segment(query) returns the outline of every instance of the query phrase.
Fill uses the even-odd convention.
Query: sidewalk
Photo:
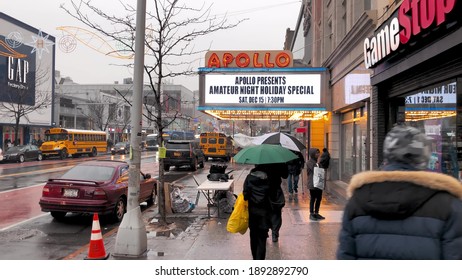
[[[147,251],[140,256],[130,257],[117,257],[112,255],[115,244],[117,233],[105,234],[103,238],[106,252],[111,254],[109,259],[115,260],[122,259],[157,260],[252,260],[248,230],[244,235],[228,233],[226,227],[228,214],[222,214],[223,218],[218,218],[215,207],[211,208],[211,219],[207,215],[207,200],[201,195],[198,204],[191,213],[171,214],[167,217],[167,222],[172,222],[167,229],[158,227],[154,220],[158,218],[157,207],[153,207],[142,213],[142,217],[145,222],[147,233]],[[283,209],[283,223],[280,233],[279,242],[274,243],[268,237],[267,250],[267,259],[283,260],[324,260],[335,259],[335,253],[337,246],[337,241],[345,198],[338,197],[338,193],[345,193],[344,184],[328,183],[321,208],[321,212],[327,219],[319,222],[313,222],[309,220],[309,193],[299,188],[298,201],[288,201],[287,186],[283,179],[283,187],[286,197],[286,205]],[[173,183],[177,185],[184,185],[182,191],[194,202],[197,194],[197,186],[190,175],[188,179]],[[235,181],[234,188],[234,194],[242,192],[242,184],[251,167],[249,166],[233,172]],[[199,180],[206,180],[207,170],[201,170],[201,173],[193,173]],[[83,259],[87,256],[88,248],[84,249],[74,259]]]

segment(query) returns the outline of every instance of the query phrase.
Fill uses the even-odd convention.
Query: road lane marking
[[[45,213],[38,216],[33,217],[26,220],[21,221],[21,222],[10,225],[4,228],[2,228],[1,227],[0,232],[5,231],[9,229],[20,225],[34,220],[45,216],[47,215],[51,215],[49,213]]]
[[[15,173],[3,175],[0,175],[0,179],[2,178],[18,176],[29,175],[38,174],[42,174],[52,172],[60,171],[72,168],[74,166],[70,166],[66,167],[53,168],[49,169],[41,170],[27,172]]]

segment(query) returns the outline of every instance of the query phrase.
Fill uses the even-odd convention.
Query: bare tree
[[[195,44],[197,40],[215,32],[233,28],[246,19],[239,20],[234,23],[228,23],[226,16],[218,17],[211,14],[212,4],[208,6],[204,4],[198,8],[189,7],[177,0],[152,0],[147,3],[153,6],[147,9],[146,19],[147,23],[145,43],[146,47],[146,56],[144,68],[148,78],[148,82],[154,94],[152,95],[154,112],[144,113],[145,117],[153,121],[160,137],[160,143],[164,143],[162,136],[164,128],[174,121],[182,112],[178,111],[167,115],[163,112],[164,104],[170,97],[163,94],[164,79],[185,75],[191,75],[196,73],[192,65],[196,55],[204,54],[208,49],[196,49]],[[125,4],[119,1],[126,15],[118,16],[106,12],[92,4],[91,0],[71,1],[72,9],[61,6],[67,13],[98,33],[103,35],[115,41],[118,45],[123,47],[120,51],[131,53],[134,55],[135,25],[136,8],[129,4]],[[161,218],[161,222],[166,223],[166,209],[164,193],[164,175],[163,160],[159,161],[159,211]],[[95,18],[100,18],[105,25],[110,24],[111,28],[104,28]],[[150,102],[145,102],[144,110],[151,110],[146,105]],[[133,67],[133,63],[127,63],[126,67]],[[169,121],[165,122],[166,117]]]
[[[114,110],[110,110],[110,109],[106,107],[110,104],[106,104],[105,105],[101,97],[97,97],[89,99],[89,103],[93,104],[88,104],[89,112],[89,116],[93,120],[94,126],[98,129],[102,131],[107,131],[108,128],[111,122],[115,121],[115,114]]]
[[[42,85],[46,84],[50,79],[49,70],[41,68],[38,64],[34,79],[27,79],[25,83],[11,87],[3,95],[3,102],[0,102],[0,109],[15,120],[14,133],[16,136],[16,141],[14,141],[14,146],[18,145],[18,138],[20,122],[23,117],[27,119],[29,114],[33,112],[40,112],[52,104],[52,97],[51,90],[43,90]]]

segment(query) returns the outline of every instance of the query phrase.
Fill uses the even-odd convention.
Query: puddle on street
[[[185,218],[181,217],[177,217],[168,219],[168,224],[164,225],[155,220],[147,224],[146,229],[149,234],[159,237],[175,238],[185,232],[191,224],[195,222],[196,218],[194,217]]]

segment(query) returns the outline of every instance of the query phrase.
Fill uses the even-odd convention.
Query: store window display
[[[450,175],[462,180],[460,168],[462,163],[462,141],[459,144],[460,148],[458,149],[457,136],[457,113],[456,82],[449,82],[434,86],[410,95],[405,98],[405,118],[406,124],[419,128],[423,132],[432,140],[432,152],[428,167],[429,170]],[[458,150],[461,152],[461,156],[458,156]]]

